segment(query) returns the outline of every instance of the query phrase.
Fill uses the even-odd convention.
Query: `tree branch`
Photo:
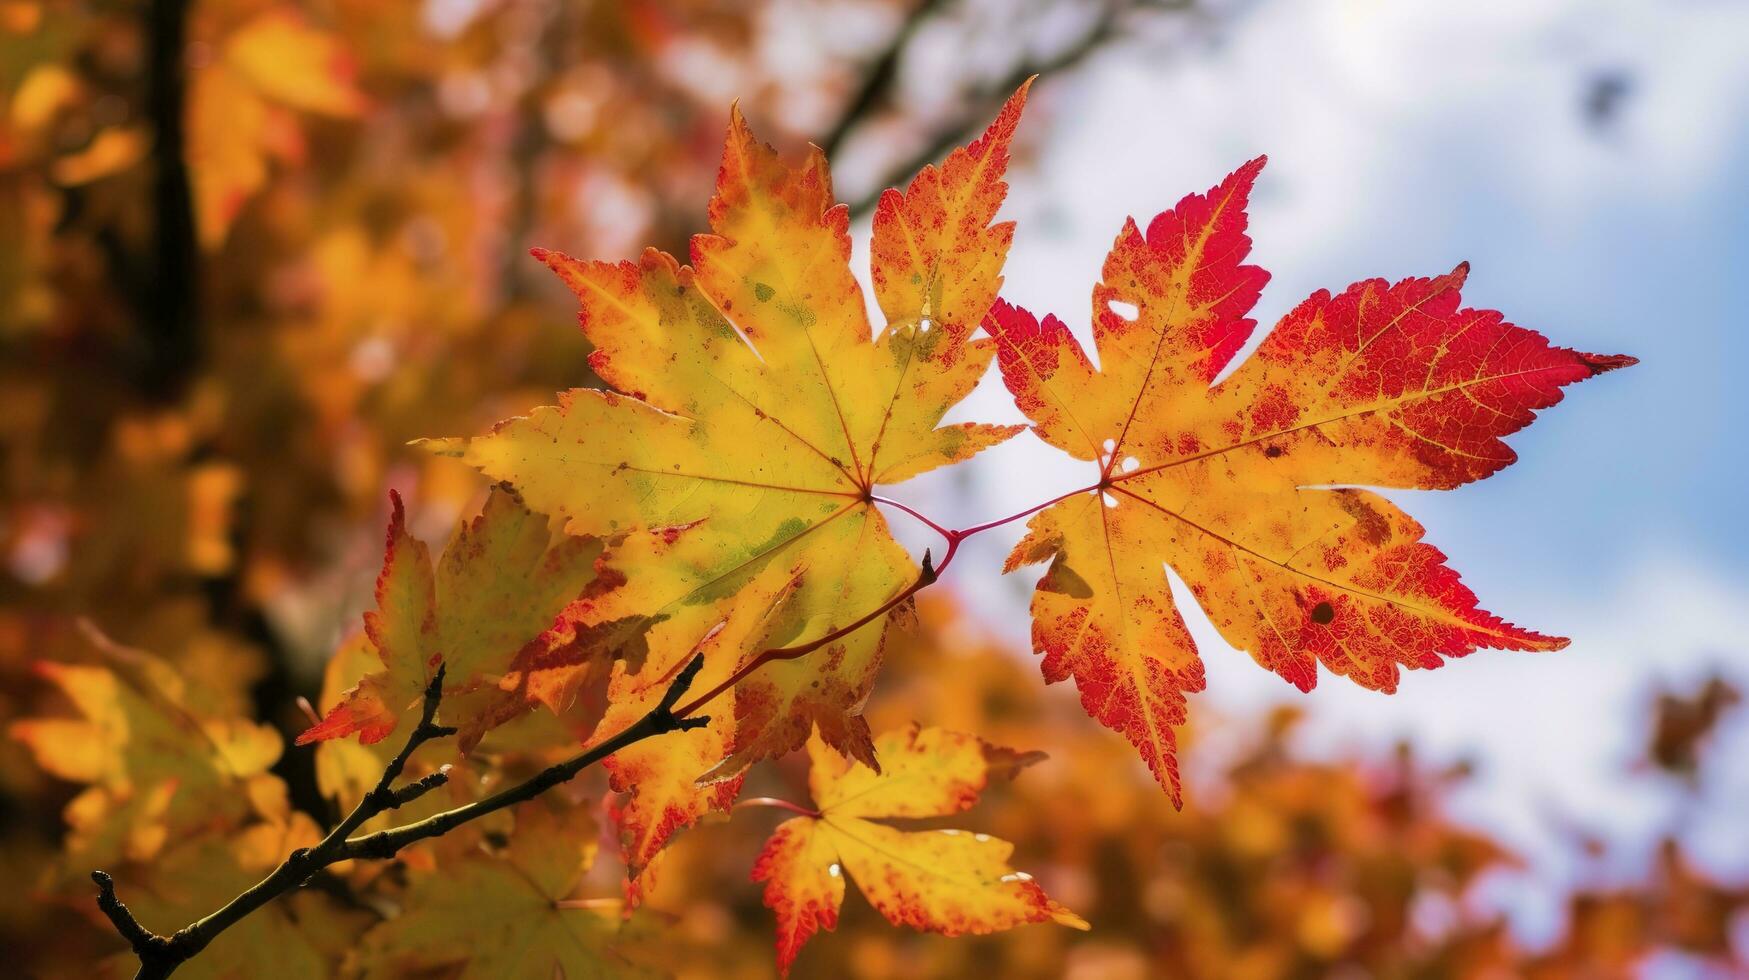
[[[148,291],[135,297],[146,342],[141,384],[147,395],[169,402],[181,392],[199,354],[198,307],[198,247],[185,144],[185,46],[189,0],[151,0],[145,11],[148,42],[146,109],[153,126],[152,175],[155,268]]]
[[[90,876],[100,889],[97,904],[121,936],[128,942],[142,962],[141,974],[147,974],[147,963],[160,961],[170,954],[170,944],[168,940],[153,933],[138,922],[127,907],[116,895],[113,878],[103,871],[93,871]]]
[[[519,784],[479,801],[404,826],[345,841],[347,857],[370,858],[389,858],[405,847],[418,841],[442,835],[457,826],[536,796],[572,778],[584,769],[643,739],[669,732],[700,728],[710,723],[708,716],[682,717],[673,707],[689,688],[703,664],[703,655],[695,655],[670,685],[659,704],[626,729],[567,761],[554,765]]]
[[[1152,3],[1141,0],[1108,0],[1090,26],[1072,42],[1047,57],[1024,58],[997,81],[978,88],[961,101],[966,110],[937,129],[914,155],[889,168],[885,177],[872,183],[871,189],[849,203],[852,214],[861,215],[872,209],[886,187],[900,186],[913,175],[974,136],[987,121],[992,107],[1030,77],[1051,74],[1076,66],[1116,38],[1124,13],[1144,7],[1165,10],[1180,10],[1192,7],[1192,0],[1168,0]],[[828,150],[843,140],[867,112],[865,107],[860,116],[840,119],[844,132],[835,129],[827,138]],[[901,37],[907,39],[916,26],[910,21]],[[898,53],[890,53],[896,62]],[[890,85],[890,77],[882,85]]]
[[[411,843],[448,832],[455,827],[533,797],[572,778],[583,769],[646,737],[708,725],[708,717],[681,718],[672,709],[690,686],[704,660],[697,655],[673,680],[659,704],[622,732],[571,759],[542,771],[524,782],[481,800],[405,826],[361,837],[350,836],[370,818],[408,803],[447,782],[448,766],[398,789],[393,787],[414,751],[428,741],[454,734],[455,729],[435,724],[445,671],[441,665],[425,691],[421,719],[398,754],[391,760],[374,788],[316,846],[294,850],[271,874],[223,907],[166,937],[144,928],[116,895],[112,877],[99,870],[91,874],[99,889],[98,906],[140,960],[135,980],[157,980],[169,976],[183,963],[200,953],[223,931],[272,900],[303,885],[314,874],[338,862],[363,858],[388,858]]]
[[[907,16],[881,53],[872,63],[858,91],[849,101],[831,130],[822,138],[819,144],[829,159],[833,158],[848,135],[868,117],[886,98],[897,76],[897,69],[904,51],[920,27],[940,8],[944,0],[921,0]]]

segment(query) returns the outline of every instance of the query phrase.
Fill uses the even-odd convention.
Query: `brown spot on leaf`
[[[1360,494],[1350,491],[1342,491],[1340,501],[1343,508],[1354,520],[1354,532],[1366,543],[1374,547],[1381,547],[1391,539],[1392,535],[1390,524],[1385,515],[1365,500]]]

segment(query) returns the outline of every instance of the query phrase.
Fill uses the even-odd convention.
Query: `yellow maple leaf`
[[[435,566],[426,545],[407,532],[401,499],[394,495],[383,568],[377,583],[378,608],[365,616],[365,633],[384,669],[364,676],[318,723],[297,737],[300,745],[356,733],[365,744],[380,741],[421,710],[424,694],[439,664],[447,666],[439,721],[458,728],[464,749],[472,747],[487,731],[524,713],[530,697],[510,678],[519,657],[540,657],[578,642],[573,605],[591,588],[601,547],[594,539],[550,535],[546,518],[527,511],[512,494],[498,488],[488,498],[480,515],[461,524]],[[570,658],[581,667],[571,681],[572,697],[581,686],[604,689],[611,666],[610,655],[590,646],[591,656]],[[598,703],[577,724],[590,729],[604,706]]]
[[[764,901],[778,916],[778,965],[786,975],[800,949],[818,928],[835,929],[846,873],[866,897],[891,923],[949,935],[985,934],[1027,923],[1053,921],[1079,929],[1088,928],[1082,918],[1048,898],[1032,877],[1007,865],[1013,845],[989,836],[956,830],[903,831],[873,819],[945,817],[975,805],[991,776],[993,759],[1011,770],[1012,753],[992,748],[973,736],[914,726],[882,735],[876,745],[886,767],[879,773],[830,751],[817,739],[809,741],[810,791],[818,811],[784,822],[769,839],[754,867],[753,879],[765,883]]]
[[[970,336],[995,296],[1011,228],[991,222],[1006,190],[1007,148],[1025,100],[1024,86],[980,139],[882,199],[874,227],[874,282],[888,325],[874,337],[859,286],[849,269],[848,211],[833,201],[826,162],[817,148],[795,167],[753,137],[738,111],[733,113],[707,233],[692,240],[692,268],[652,249],[637,263],[582,262],[556,253],[537,252],[580,297],[582,330],[597,347],[590,362],[611,389],[566,391],[558,404],[499,424],[489,435],[435,444],[516,488],[532,508],[564,519],[570,532],[604,537],[661,533],[676,559],[653,567],[619,598],[666,628],[653,632],[642,687],[658,685],[713,628],[732,618],[765,624],[751,639],[808,641],[848,628],[906,591],[919,573],[874,506],[873,489],[963,459],[1014,434],[1015,427],[940,423],[945,412],[969,393],[994,355],[994,344]],[[768,664],[736,685],[733,732],[719,732],[728,759],[712,776],[727,779],[751,762],[800,747],[815,726],[833,747],[876,766],[860,707],[878,670],[887,617],[878,617],[805,658]],[[754,647],[718,655],[752,657]]]
[[[9,733],[27,746],[45,772],[88,787],[67,805],[68,853],[88,866],[152,859],[166,845],[201,833],[238,827],[259,815],[282,819],[288,814],[283,783],[266,771],[279,757],[283,743],[274,729],[233,716],[198,713],[188,706],[185,684],[171,667],[149,654],[101,641],[104,665],[37,664],[38,672],[62,691],[78,716],[27,719],[13,723]]]
[[[446,977],[538,980],[633,977],[646,975],[614,949],[620,915],[616,903],[576,899],[574,893],[595,855],[596,824],[579,810],[551,805],[545,800],[521,804],[515,811],[515,826],[502,853],[474,852],[415,879],[403,901],[401,914],[367,932],[351,963],[364,978],[388,978],[447,968]]]
[[[714,811],[728,810],[740,792],[743,777],[738,767],[724,763],[736,741],[738,722],[734,711],[713,711],[707,725],[627,747],[605,760],[612,789],[629,795],[614,812],[628,874],[627,900],[637,904],[652,881],[651,863],[673,835]],[[610,689],[611,706],[601,728],[604,733],[619,732],[658,703],[673,675],[696,655],[705,657],[693,686],[704,691],[730,679],[745,650],[760,649],[788,634],[775,625],[798,584],[782,564],[767,565],[743,590],[729,617],[691,647],[685,645],[700,625],[692,616],[675,616],[651,624],[645,639],[652,652],[642,672],[617,675]],[[708,542],[696,535],[642,534],[628,537],[612,547],[602,563],[625,581],[604,603],[603,616],[619,615],[616,604],[635,609],[645,603],[651,587],[661,588],[663,571],[696,562]]]
[[[354,85],[355,66],[352,56],[334,34],[313,27],[292,7],[266,10],[227,37],[224,46],[224,58],[264,96],[292,108],[335,116],[352,116],[362,111],[367,102]]]

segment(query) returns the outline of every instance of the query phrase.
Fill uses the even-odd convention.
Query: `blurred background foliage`
[[[369,595],[389,485],[414,500],[414,529],[437,540],[485,491],[472,473],[406,445],[421,436],[472,432],[591,379],[571,297],[523,253],[533,243],[594,257],[628,257],[647,243],[682,254],[703,213],[731,98],[784,148],[812,139],[833,154],[839,197],[863,213],[875,195],[972,133],[1022,78],[1046,72],[1025,140],[1049,139],[1052,84],[1113,49],[1151,60],[1212,42],[1242,3],[1016,0],[310,0],[0,0],[0,724],[64,706],[33,662],[94,663],[111,656],[78,620],[165,659],[190,710],[301,729],[297,698],[319,699],[325,666]],[[1617,976],[1675,950],[1722,971],[1744,968],[1740,914],[1749,892],[1712,879],[1672,840],[1638,876],[1613,875],[1572,896],[1561,936],[1527,948],[1497,914],[1475,910],[1471,893],[1517,861],[1505,846],[1449,820],[1441,799],[1467,775],[1397,751],[1312,762],[1291,749],[1292,715],[1205,722],[1189,750],[1190,806],[1175,813],[1118,741],[1085,721],[1067,690],[1043,690],[1024,651],[1002,648],[950,599],[935,599],[886,672],[871,712],[877,730],[917,719],[1054,756],[974,810],[981,830],[1013,840],[1052,893],[1095,923],[1091,936],[1034,927],[993,939],[948,941],[896,932],[852,898],[838,936],[812,945],[797,968],[804,976],[946,976],[995,969],[1012,976]],[[770,923],[745,872],[774,815],[755,810],[687,835],[661,866],[662,885],[628,926],[627,954],[693,976],[770,974]],[[71,786],[45,774],[9,739],[0,754],[0,941],[22,973],[79,973],[91,950],[115,946],[60,849]],[[1738,698],[1720,683],[1658,698],[1644,764],[1699,792],[1707,734]],[[290,750],[273,766],[295,810],[328,816],[346,765]],[[331,941],[308,954],[333,965],[375,910],[330,907]],[[802,773],[783,765],[749,792],[800,798]],[[582,894],[615,897],[618,869],[604,859],[582,881]],[[602,786],[589,782],[569,797],[572,807],[604,806]],[[1602,849],[1575,828],[1573,847]]]
[[[1526,867],[1524,854],[1451,818],[1446,799],[1474,775],[1467,764],[1434,766],[1403,745],[1313,761],[1294,749],[1298,713],[1286,707],[1257,718],[1201,717],[1186,740],[1186,808],[1176,812],[1119,739],[1077,720],[1082,713],[1073,691],[1039,686],[1032,663],[940,594],[921,603],[920,628],[896,649],[868,717],[877,732],[919,718],[1023,749],[1044,748],[1051,756],[1010,783],[989,789],[979,807],[951,821],[1016,843],[1015,865],[1035,872],[1048,891],[1094,924],[1090,934],[1038,926],[983,939],[946,939],[896,930],[866,905],[848,900],[838,934],[810,944],[796,964],[799,975],[879,978],[974,976],[1109,978],[1186,977],[1628,977],[1679,964],[1683,976],[1735,976],[1749,964],[1732,941],[1749,909],[1749,887],[1716,880],[1694,864],[1672,835],[1657,846],[1656,860],[1626,878],[1611,873],[1608,846],[1575,820],[1568,843],[1593,863],[1592,880],[1569,895],[1559,935],[1527,943],[1480,896],[1511,883]],[[765,976],[766,913],[744,887],[741,858],[785,815],[740,809],[729,823],[695,830],[665,856],[651,904],[666,931],[657,932],[682,976]],[[1679,782],[1698,771],[1670,759],[1702,760],[1720,714],[1708,707],[1735,694],[1720,682],[1698,692],[1661,695],[1641,764]],[[788,765],[747,791],[805,802],[805,771]]]

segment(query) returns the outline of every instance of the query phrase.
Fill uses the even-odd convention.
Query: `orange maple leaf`
[[[1053,921],[1085,930],[1087,923],[1048,897],[1032,877],[1007,865],[1013,845],[986,835],[953,830],[903,831],[874,819],[946,817],[972,807],[993,775],[1013,776],[1016,758],[1038,761],[987,745],[974,736],[912,726],[883,734],[876,744],[885,766],[880,773],[831,751],[818,739],[809,740],[810,790],[818,811],[780,824],[761,852],[752,871],[753,880],[765,883],[764,900],[778,919],[777,951],[780,970],[786,975],[803,945],[820,928],[834,930],[843,899],[845,873],[855,880],[863,894],[891,923],[951,936],[992,933],[1027,923]]]

